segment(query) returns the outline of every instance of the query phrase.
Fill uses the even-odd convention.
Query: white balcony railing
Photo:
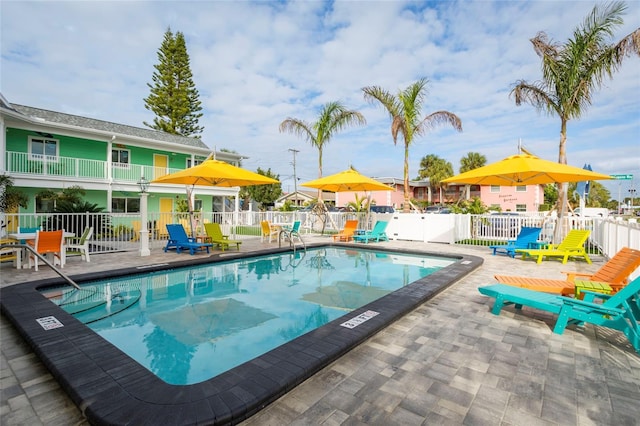
[[[143,176],[152,179],[180,170],[176,169],[141,165],[137,164],[111,163],[111,173],[109,173],[109,163],[105,161],[77,158],[71,157],[34,155],[22,152],[7,152],[7,172],[12,175],[21,175],[37,177],[50,177],[86,181],[107,182],[111,178],[114,182],[135,183]]]

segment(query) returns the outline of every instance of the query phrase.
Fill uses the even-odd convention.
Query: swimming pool
[[[375,300],[453,263],[455,259],[379,252],[363,249],[332,247],[311,249],[307,252],[273,254],[259,257],[99,281],[85,284],[80,291],[67,287],[45,291],[47,297],[166,382],[177,385],[193,384],[206,380],[252,359]]]
[[[52,279],[2,288],[1,310],[29,343],[35,352],[93,424],[155,423],[172,424],[195,423],[220,424],[235,423],[253,414],[373,334],[430,298],[480,265],[483,261],[475,256],[454,256],[455,263],[330,322],[260,356],[204,382],[183,386],[170,385],[159,379],[131,358],[43,297],[37,289],[61,285],[61,279]],[[143,268],[130,268],[111,272],[111,278],[138,273],[142,270],[152,272],[188,265],[225,261],[224,257],[217,255],[210,258],[195,259],[161,265],[148,265]],[[104,273],[73,276],[74,280],[81,283],[101,277]],[[436,254],[402,250],[405,254]],[[243,253],[238,258],[252,257]],[[312,279],[303,274],[301,280]],[[277,249],[268,252],[285,252]]]

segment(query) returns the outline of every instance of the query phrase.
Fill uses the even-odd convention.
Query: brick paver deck
[[[316,424],[373,424],[386,425],[455,424],[600,425],[637,424],[640,415],[640,358],[621,333],[588,325],[583,329],[568,328],[563,336],[551,333],[552,318],[545,313],[525,308],[521,313],[507,307],[499,317],[489,313],[492,301],[477,292],[477,287],[493,282],[493,274],[512,274],[559,278],[563,270],[595,272],[603,259],[594,259],[594,266],[579,261],[563,265],[555,261],[545,261],[541,265],[504,256],[491,256],[489,249],[409,242],[393,241],[378,244],[387,247],[419,247],[427,251],[456,253],[463,252],[484,257],[484,265],[433,299],[394,323],[243,423],[249,425]],[[0,362],[0,425],[87,425],[82,414],[4,317],[0,320],[1,357]],[[178,255],[154,249],[151,257],[142,258],[133,253],[93,255],[89,265],[78,258],[70,258],[63,271],[70,276],[79,273],[171,261]],[[5,263],[0,268],[0,287],[55,276],[49,269],[17,271]],[[258,241],[244,241],[242,252],[270,246]]]

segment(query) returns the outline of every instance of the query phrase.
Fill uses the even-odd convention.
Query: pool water
[[[398,289],[453,263],[453,259],[419,256],[360,249],[329,247],[293,253],[283,253],[169,270],[88,283],[81,291],[69,290],[45,293],[50,299],[167,383],[177,385],[193,384],[207,380],[300,336]]]

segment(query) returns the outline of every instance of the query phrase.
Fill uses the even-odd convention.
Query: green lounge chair
[[[515,240],[509,240],[506,245],[493,245],[488,247],[493,250],[493,256],[498,252],[504,252],[510,257],[514,258],[516,249],[527,249],[531,248],[530,244],[537,241],[542,230],[542,228],[536,227],[522,227],[518,235]]]
[[[301,225],[301,221],[294,221],[294,223],[290,226],[283,226],[281,231],[280,231],[285,239],[291,243],[293,243],[293,238],[296,237],[301,241],[302,241],[301,235],[299,234],[299,230]]]
[[[210,239],[209,241],[214,244],[218,245],[221,249],[223,251],[231,245],[236,245],[238,250],[242,241],[238,240],[229,240],[229,235],[223,235],[220,225],[217,223],[205,223],[204,225],[206,234]]]
[[[485,295],[496,299],[491,313],[499,315],[504,305],[514,304],[516,309],[520,309],[524,306],[529,306],[533,308],[550,312],[558,315],[553,331],[557,334],[563,334],[565,328],[570,324],[591,323],[598,326],[606,327],[620,331],[625,334],[636,351],[640,354],[640,276],[612,296],[583,290],[584,300],[565,297],[501,284],[497,284],[478,288],[479,292]],[[603,303],[594,303],[596,299],[602,299]]]
[[[194,255],[196,250],[205,250],[209,254],[209,249],[213,245],[209,243],[202,243],[196,242],[194,238],[189,238],[182,224],[167,224],[166,228],[169,235],[169,238],[164,249],[165,253],[170,249],[175,248],[177,253],[180,253],[184,249],[188,249],[191,255]]]
[[[560,244],[549,244],[546,248],[538,249],[516,249],[516,253],[522,253],[522,259],[526,259],[528,256],[537,257],[536,263],[541,263],[544,257],[562,257],[562,264],[566,264],[569,257],[584,257],[587,263],[591,265],[591,261],[585,250],[584,245],[590,234],[590,230],[582,230],[572,229]]]
[[[383,241],[389,241],[385,231],[389,221],[377,221],[374,226],[372,230],[365,233],[366,234],[354,235],[354,241],[367,243],[371,240],[375,240],[376,242]]]

